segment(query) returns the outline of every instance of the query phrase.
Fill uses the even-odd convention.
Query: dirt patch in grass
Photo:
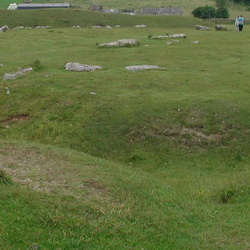
[[[5,119],[0,121],[0,124],[4,126],[6,126],[10,124],[8,123],[15,122],[24,122],[28,120],[30,116],[29,114],[17,114],[19,115],[14,115],[9,117]]]
[[[218,134],[213,134],[207,135],[201,131],[200,130],[199,128],[192,128],[180,127],[182,128],[174,127],[164,127],[160,128],[154,127],[140,127],[136,129],[138,131],[132,131],[129,136],[130,137],[129,141],[144,141],[148,139],[158,139],[156,140],[162,139],[169,140],[175,142],[177,142],[186,147],[189,147],[204,146],[208,144],[215,144],[221,142],[222,138],[223,138],[222,135]]]
[[[99,183],[99,181],[95,179],[95,173],[96,167],[88,165],[74,164],[66,157],[52,151],[48,152],[44,152],[35,147],[21,147],[6,143],[4,144],[0,144],[0,169],[6,172],[11,177],[13,181],[29,187],[36,191],[57,193],[63,195],[69,195],[78,198],[84,198],[101,195],[105,195],[106,189],[103,184]]]

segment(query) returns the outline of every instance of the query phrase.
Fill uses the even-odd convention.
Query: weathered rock
[[[153,70],[155,69],[160,70],[164,70],[166,69],[155,65],[135,65],[133,66],[128,66],[127,65],[126,70],[136,72],[134,71],[149,70]]]
[[[101,66],[89,65],[72,62],[70,62],[65,65],[65,69],[69,71],[86,72],[93,72],[93,71],[102,69],[102,67]]]
[[[99,43],[98,47],[127,47],[138,46],[139,44],[139,42],[135,39],[123,39],[113,42],[106,43],[100,44]]]
[[[9,29],[7,25],[5,25],[0,28],[0,32],[4,32],[8,30]]]
[[[149,38],[154,39],[159,39],[174,38],[186,38],[186,35],[184,34],[174,34],[170,35],[166,34],[167,35],[157,36],[152,36]]]
[[[33,70],[33,68],[31,67],[27,68],[26,68],[18,71],[14,73],[9,73],[11,74],[6,73],[3,78],[3,80],[8,80],[15,79],[20,76],[24,75],[29,72]]]
[[[196,25],[195,24],[195,28],[198,30],[210,30],[210,28],[206,26]]]
[[[18,7],[19,6],[15,3],[11,4],[10,4],[7,9],[10,10],[16,10]]]
[[[179,43],[179,40],[172,39],[171,41],[166,42],[166,44],[170,45]]]
[[[37,29],[49,29],[53,27],[50,26],[36,26]]]
[[[24,26],[18,26],[13,29],[24,29]]]
[[[81,28],[81,26],[77,25],[72,27],[72,28],[76,28],[77,29]]]
[[[216,25],[215,28],[217,30],[221,30],[226,31],[227,29],[227,27],[222,25]]]
[[[7,87],[5,87],[6,93],[7,94],[9,95],[11,92],[9,88]]]
[[[171,34],[173,35],[168,35],[168,37],[173,38],[186,38],[186,35],[184,34]]]
[[[138,28],[147,28],[147,25],[136,25],[133,27]]]

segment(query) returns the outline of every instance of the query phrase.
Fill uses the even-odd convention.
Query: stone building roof
[[[145,8],[141,9],[141,12],[139,13],[144,14],[161,15],[182,15],[182,11],[180,7],[176,7],[168,6],[170,7],[154,8]]]
[[[31,3],[20,3],[22,4],[18,4],[18,8],[19,10],[26,9],[24,10],[31,9],[37,9],[54,8],[69,8],[70,6],[70,4],[68,3],[39,3],[35,4]]]

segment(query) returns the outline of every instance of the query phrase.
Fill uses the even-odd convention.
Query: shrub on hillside
[[[203,7],[199,7],[193,10],[192,13],[194,17],[205,19],[215,18],[216,16],[216,9],[214,7],[206,5],[206,6]]]
[[[225,8],[221,8],[220,10],[219,8],[216,12],[216,17],[219,18],[229,18],[229,13],[227,9]]]
[[[229,15],[228,11],[226,7],[224,8],[219,8],[217,9],[211,6],[209,6],[205,5],[207,6],[195,8],[192,12],[193,16],[199,18],[203,19],[218,18],[228,18],[229,16]]]
[[[250,5],[250,0],[230,0],[233,1],[235,3],[241,4]]]

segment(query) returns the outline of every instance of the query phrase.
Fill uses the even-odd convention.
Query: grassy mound
[[[117,249],[136,248],[155,249],[220,248],[225,249],[237,247],[244,248],[249,240],[249,212],[250,198],[249,189],[238,188],[234,195],[235,201],[226,204],[219,201],[222,191],[233,185],[238,187],[242,181],[245,186],[249,185],[249,170],[238,172],[232,169],[226,173],[200,170],[196,171],[183,167],[177,171],[175,166],[163,175],[150,175],[144,172],[95,158],[79,152],[34,144],[29,144],[2,142],[1,146],[0,167],[12,175],[16,184],[11,186],[0,186],[0,193],[1,201],[0,205],[1,225],[0,235],[1,239],[0,245],[1,249],[8,249],[14,246],[21,249],[32,248],[62,248],[69,249],[74,248]],[[243,190],[245,199],[241,199]]]

